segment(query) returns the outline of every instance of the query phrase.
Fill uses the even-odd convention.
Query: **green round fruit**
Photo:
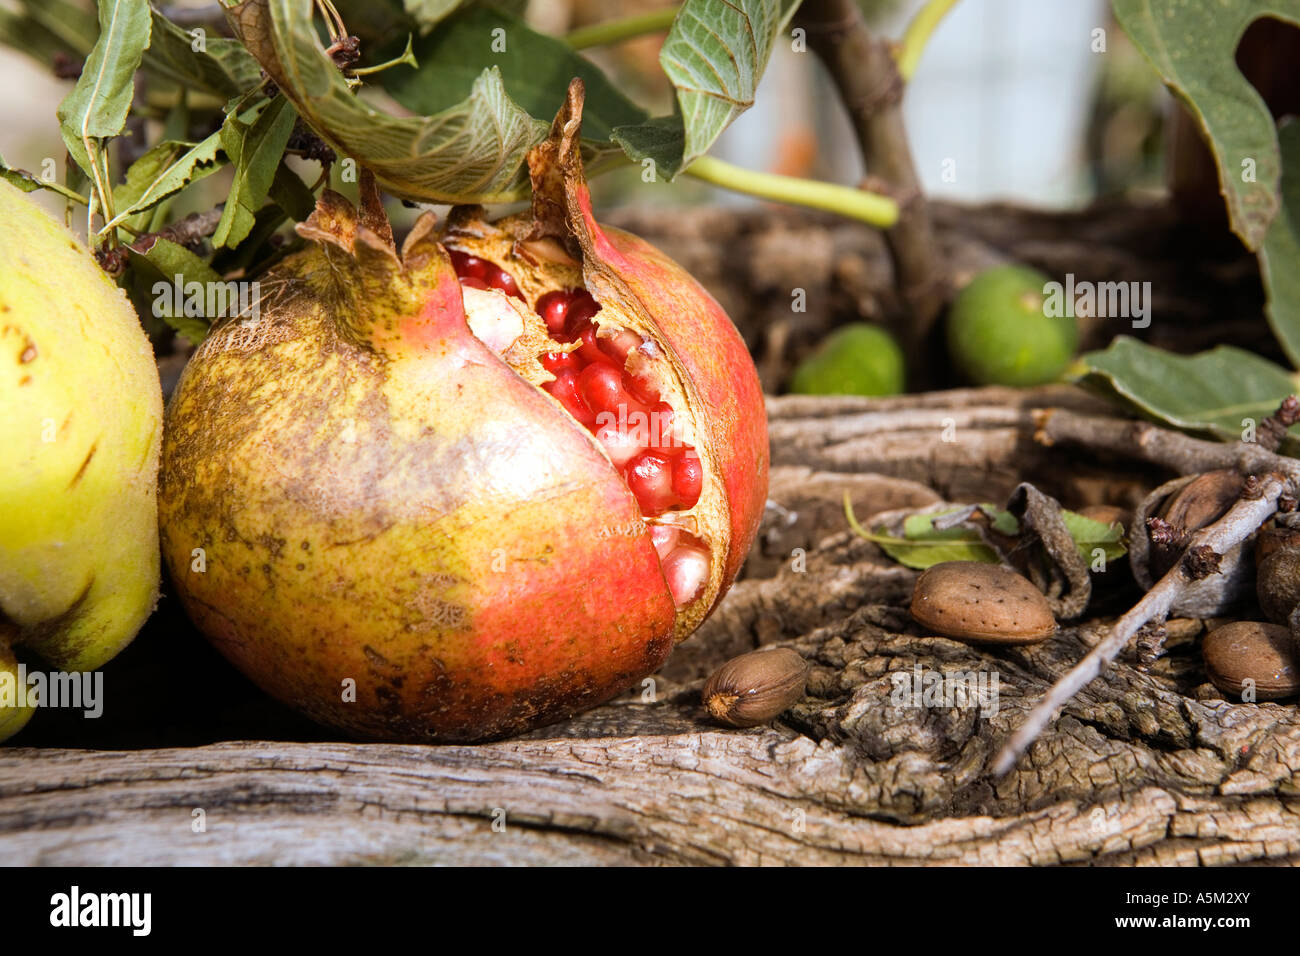
[[[1077,322],[1071,315],[1051,316],[1045,313],[1044,287],[1051,280],[1039,271],[1022,266],[1008,265],[991,268],[979,274],[957,294],[949,314],[947,329],[948,350],[955,367],[969,379],[979,385],[1033,386],[1058,380],[1072,358],[1078,342]]]
[[[905,362],[901,349],[891,336],[880,327],[863,323],[857,323],[843,327],[832,334],[795,369],[790,382],[790,391],[799,394],[832,394],[882,396],[898,394],[903,390]]]

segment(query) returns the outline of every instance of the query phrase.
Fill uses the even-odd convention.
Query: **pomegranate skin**
[[[547,288],[517,260],[484,259],[520,281],[518,299],[458,282],[449,252],[459,244],[456,234],[435,234],[432,215],[422,218],[397,253],[370,178],[363,174],[361,210],[328,190],[299,233],[312,242],[263,278],[260,315],[219,325],[191,359],[167,408],[159,486],[161,544],[173,587],[192,619],[221,652],[263,689],[321,723],[367,738],[410,741],[480,741],[519,733],[606,701],[654,671],[714,607],[733,579],[756,532],[767,487],[767,444],[761,390],[742,340],[716,302],[678,266],[634,236],[594,225],[575,147],[581,91],[567,106],[563,158],[539,146],[535,174],[557,168],[580,183],[567,193],[579,202],[563,241],[580,262],[569,277],[588,286],[602,306],[599,321],[654,339],[657,369],[672,390],[675,420],[689,421],[704,476],[700,498],[668,535],[646,518],[633,492],[593,434],[540,386],[553,378],[539,361],[557,347],[533,307]],[[679,608],[665,576],[667,565],[695,574]],[[666,566],[654,544],[657,539],[708,551],[673,552]],[[534,211],[557,198],[553,182],[536,184]],[[501,331],[517,318],[523,333]]]
[[[696,391],[695,404],[705,410],[700,426],[710,432],[709,445],[716,452],[729,506],[732,539],[723,572],[723,584],[713,604],[721,599],[739,571],[758,528],[768,492],[769,446],[763,397],[749,352],[733,323],[715,299],[682,268],[649,243],[628,232],[597,224],[591,212],[589,192],[584,184],[574,197],[593,239],[593,252],[607,268],[616,273],[652,314],[662,339],[669,345]]]
[[[551,401],[470,334],[446,254],[427,236],[406,248],[405,279],[364,266],[342,286],[315,293],[300,287],[286,306],[265,311],[253,331],[236,323],[214,332],[190,361],[168,408],[159,497],[163,550],[175,587],[191,617],[224,654],[265,689],[320,722],[369,737],[399,740],[474,740],[500,736],[565,716],[612,696],[661,664],[671,649],[675,613],[649,534],[597,536],[602,526],[635,526],[641,517],[631,493],[588,439]],[[292,258],[274,281],[306,287],[339,264],[318,246]],[[356,326],[334,322],[339,314],[366,320]]]

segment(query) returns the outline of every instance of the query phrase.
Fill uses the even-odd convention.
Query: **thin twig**
[[[793,203],[834,212],[886,229],[898,222],[900,209],[891,197],[835,184],[744,169],[705,155],[694,161],[684,172],[696,178],[734,191],[782,202]]]
[[[662,9],[618,19],[603,22],[573,30],[564,39],[574,49],[582,49],[594,46],[608,45],[652,33],[664,32],[670,28],[680,8],[673,6]]]
[[[993,765],[993,773],[999,777],[1008,772],[1061,708],[1101,672],[1102,667],[1116,657],[1134,634],[1149,622],[1163,620],[1180,594],[1193,579],[1192,562],[1185,558],[1156,584],[1134,607],[1117,621],[1111,633],[1050,689],[1000,751]],[[1295,493],[1296,478],[1270,473],[1258,482],[1258,497],[1242,497],[1221,519],[1194,535],[1188,549],[1188,555],[1208,547],[1214,555],[1222,555],[1249,537],[1275,511],[1278,497],[1285,491]]]
[[[1244,475],[1278,472],[1295,481],[1300,480],[1300,460],[1276,454],[1261,443],[1228,443],[1198,439],[1145,422],[1084,415],[1062,409],[1053,408],[1036,412],[1035,440],[1044,445],[1072,444],[1162,466],[1184,475],[1219,469],[1233,469]]]
[[[222,217],[223,210],[219,207],[200,213],[194,213],[156,232],[143,233],[130,243],[130,247],[135,251],[142,254],[148,253],[159,239],[165,239],[185,247],[195,247],[215,231]]]
[[[919,371],[927,366],[923,344],[947,298],[947,277],[942,269],[929,215],[914,166],[902,116],[901,102],[904,85],[888,43],[872,34],[854,0],[807,0],[798,11],[797,24],[806,30],[809,44],[829,71],[852,122],[868,173],[888,183],[901,208],[898,222],[886,235],[901,292],[911,314],[911,323],[904,333],[910,366]]]

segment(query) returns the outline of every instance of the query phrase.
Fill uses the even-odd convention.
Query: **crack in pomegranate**
[[[599,441],[635,498],[646,522],[676,607],[684,607],[700,594],[709,580],[711,555],[704,542],[679,526],[649,521],[675,511],[688,511],[698,503],[703,487],[703,464],[694,446],[681,442],[674,426],[674,411],[645,375],[634,375],[625,368],[630,354],[648,344],[639,334],[623,328],[599,338],[599,324],[593,320],[602,308],[585,288],[550,290],[539,297],[534,307],[555,342],[579,345],[571,351],[550,351],[540,356],[541,365],[555,377],[541,386]],[[463,287],[495,289],[525,302],[514,277],[493,262],[451,249],[451,261]]]

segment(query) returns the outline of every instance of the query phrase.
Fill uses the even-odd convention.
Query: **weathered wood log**
[[[994,497],[1029,438],[1031,399],[1089,403],[1055,389],[1029,394],[983,389],[882,402],[775,399],[771,404],[774,436],[792,432],[773,475],[774,501],[751,570],[697,635],[679,647],[652,688],[516,740],[475,747],[424,747],[330,742],[263,701],[226,667],[195,674],[209,660],[197,649],[180,673],[160,650],[163,640],[202,645],[174,619],[169,633],[141,635],[152,654],[135,656],[133,690],[183,680],[170,699],[139,701],[131,718],[111,707],[100,723],[70,719],[31,730],[46,746],[0,750],[0,861],[11,863],[667,862],[672,863],[973,862],[983,863],[1300,861],[1300,718],[1294,705],[1224,703],[1205,682],[1195,647],[1199,622],[1170,628],[1169,653],[1148,675],[1123,662],[1081,694],[1009,777],[994,782],[986,771],[993,754],[1047,686],[1086,651],[1099,625],[1089,620],[1036,647],[983,649],[924,635],[904,612],[914,574],[844,531],[841,498],[848,489],[860,514],[938,500],[916,476],[950,485],[962,464],[935,457],[942,442],[932,435],[928,455],[909,433],[933,431],[932,411],[945,409],[962,420],[967,458],[983,462],[987,496]],[[730,732],[708,724],[697,698],[706,675],[730,655],[773,643],[795,648],[814,663],[807,697],[772,728]],[[958,698],[943,706],[898,706],[893,676],[917,672],[996,677],[997,711]],[[125,747],[218,737],[254,726],[290,739],[106,751],[56,749],[99,736]],[[187,709],[230,696],[243,717]],[[859,473],[865,463],[885,471],[890,464],[902,477]],[[1056,468],[1068,472],[1079,464],[1057,451]],[[193,832],[198,809],[207,830]]]
[[[1157,863],[1300,862],[1300,716],[1294,703],[1229,704],[1205,680],[1198,649],[1201,621],[1170,622],[1167,654],[1146,674],[1128,654],[1076,697],[1009,776],[995,781],[987,771],[993,755],[1045,690],[1096,642],[1101,610],[1035,647],[978,648],[927,635],[905,613],[915,574],[846,530],[842,499],[847,491],[858,516],[945,500],[1002,502],[1017,482],[1030,479],[1074,507],[1105,501],[1128,505],[1165,476],[1141,465],[1033,443],[1033,409],[1054,405],[1105,415],[1106,407],[1072,389],[980,389],[927,393],[885,400],[776,398],[769,401],[773,450],[772,502],[745,574],[710,620],[677,650],[653,682],[597,709],[514,740],[474,747],[343,743],[267,699],[212,651],[167,598],[134,645],[104,670],[108,703],[101,720],[45,710],[0,755],[0,864],[373,863]],[[813,664],[806,698],[772,726],[739,732],[711,725],[699,705],[698,691],[713,668],[734,654],[773,644],[795,648]],[[1114,221],[985,210],[966,217],[940,207],[941,241],[962,248],[1037,249],[1037,261],[1069,265],[1071,255],[1160,255],[1142,251]],[[746,232],[743,217],[716,217],[717,225],[773,250],[811,249],[804,279],[825,259],[808,235],[861,247],[828,260],[827,296],[860,315],[887,309],[887,277],[856,300],[845,290],[887,261],[869,235],[774,213]],[[761,351],[760,322],[790,303],[742,271],[723,295]],[[904,675],[943,675],[947,701],[896,694]],[[735,251],[725,243],[670,251],[703,272]],[[981,676],[998,694],[985,705],[955,693],[956,682]],[[1096,591],[1124,595],[1132,586],[1122,562],[1100,577]],[[1156,226],[1129,211],[1122,218],[1154,248]],[[690,222],[676,214],[659,220],[668,247]],[[1203,297],[1243,298],[1232,276]],[[812,230],[792,243],[782,233],[791,221]],[[779,378],[792,353],[778,349],[770,370]]]

